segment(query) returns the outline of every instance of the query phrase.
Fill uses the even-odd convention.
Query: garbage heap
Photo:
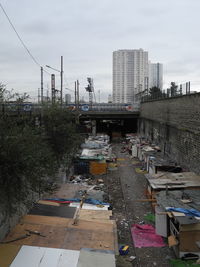
[[[184,166],[182,166],[172,158],[172,155],[168,154],[157,145],[142,137],[133,134],[126,136],[123,149],[125,151],[129,151],[130,156],[139,163],[139,167],[135,168],[136,173],[144,174],[147,183],[146,190],[147,199],[142,200],[151,202],[152,209],[155,216],[155,231],[157,235],[167,238],[169,247],[172,247],[177,257],[186,260],[190,260],[199,261],[200,255],[200,175],[192,172]]]
[[[104,175],[107,171],[107,165],[113,158],[111,146],[109,144],[109,138],[105,135],[94,137],[89,137],[82,146],[82,148],[74,160],[74,175],[67,177],[67,183],[61,185],[59,189],[52,194],[40,200],[32,207],[27,215],[21,218],[20,223],[13,228],[0,245],[0,266],[17,266],[24,267],[31,266],[43,266],[53,267],[55,266],[78,267],[102,267],[115,267],[115,256],[118,252],[117,228],[116,223],[112,218],[112,208],[108,202],[108,198],[104,191]]]

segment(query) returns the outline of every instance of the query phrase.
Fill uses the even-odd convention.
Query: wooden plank
[[[178,245],[178,240],[174,237],[176,236],[170,235],[168,238],[168,243],[169,247],[175,246]]]
[[[11,265],[9,264],[11,264],[18,253],[21,247],[20,245],[5,244],[1,244],[0,247],[0,266],[3,267],[7,267]]]
[[[99,220],[110,220],[111,215],[112,217],[112,212],[111,210],[105,211],[88,210],[81,210],[80,215],[80,219],[85,220],[91,220],[89,219],[96,220],[94,219]]]
[[[43,200],[39,200],[37,203],[45,205],[59,206],[60,206],[60,203],[53,202],[51,201]]]
[[[18,224],[8,235],[5,239],[5,242],[23,235],[28,232],[25,230],[28,229],[32,231],[38,231],[38,232],[47,237],[38,236],[40,235],[35,235],[33,234],[26,238],[13,242],[13,244],[18,245],[26,245],[39,246],[57,248],[62,248],[62,245],[64,241],[66,233],[66,228],[62,227],[58,227],[46,225],[44,225],[24,223],[25,224]]]
[[[199,248],[196,243],[196,242],[200,240],[200,231],[188,231],[184,232],[181,232],[179,235],[179,240],[180,244],[179,247],[180,251],[189,252],[199,252]]]
[[[115,222],[112,224],[95,222],[91,222],[80,220],[77,226],[72,225],[73,221],[71,218],[67,227],[60,226],[44,225],[46,224],[27,223],[19,224],[10,232],[5,241],[16,238],[28,232],[24,231],[27,229],[40,232],[44,237],[37,235],[32,235],[25,239],[19,240],[14,242],[14,244],[19,245],[25,245],[56,248],[72,249],[79,250],[85,247],[97,249],[110,250],[115,250],[115,237],[114,228]]]
[[[62,247],[66,249],[72,249],[79,250],[82,248],[90,248],[102,250],[115,250],[114,238],[114,234],[111,232],[100,231],[90,230],[80,229],[75,228],[71,229],[67,229],[68,234],[67,235]]]
[[[69,218],[51,217],[45,216],[31,215],[27,215],[23,217],[22,218],[20,222],[23,223],[37,224],[53,226],[62,227],[67,227],[68,224],[70,220]]]
[[[152,198],[154,199],[150,198],[152,199],[137,199],[134,201],[139,202],[156,202],[156,199]]]

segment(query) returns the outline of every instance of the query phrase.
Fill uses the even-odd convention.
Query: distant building
[[[108,103],[112,103],[112,95],[110,95],[112,94],[108,95]]]
[[[131,103],[136,101],[136,95],[148,88],[148,52],[141,49],[135,49],[131,50],[119,50],[113,52],[113,103]]]
[[[157,63],[153,63],[149,62],[149,86],[148,86],[149,88],[156,87],[160,88],[162,91],[163,87],[163,64]]]
[[[71,95],[69,94],[65,94],[65,102],[66,104],[70,104],[71,102]]]

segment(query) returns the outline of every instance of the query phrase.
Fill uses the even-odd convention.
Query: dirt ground
[[[168,246],[160,248],[155,248],[151,247],[145,248],[135,248],[132,241],[130,228],[133,223],[139,223],[143,222],[150,224],[152,223],[145,221],[144,217],[147,213],[152,212],[152,208],[150,202],[138,202],[137,199],[145,199],[146,180],[143,174],[139,174],[135,172],[135,167],[139,167],[136,160],[132,159],[128,153],[121,153],[122,144],[113,144],[113,152],[118,156],[118,169],[113,171],[109,171],[104,182],[106,183],[107,191],[109,195],[109,201],[113,207],[113,218],[116,220],[118,229],[118,242],[121,244],[130,246],[128,255],[124,256],[117,256],[117,267],[139,266],[144,267],[157,266],[161,267],[170,266],[169,259],[171,258],[175,258],[173,251]],[[135,259],[131,260],[131,256],[135,256]]]

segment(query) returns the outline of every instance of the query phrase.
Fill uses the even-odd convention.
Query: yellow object
[[[127,159],[123,158],[117,158],[117,161],[125,161]]]
[[[130,247],[128,246],[123,246],[125,247],[121,250],[125,251]]]
[[[143,174],[147,174],[149,172],[139,169],[141,168],[135,168],[136,173]]]
[[[107,163],[101,163],[93,161],[91,161],[90,164],[90,174],[95,175],[99,175],[108,173],[107,172]]]

